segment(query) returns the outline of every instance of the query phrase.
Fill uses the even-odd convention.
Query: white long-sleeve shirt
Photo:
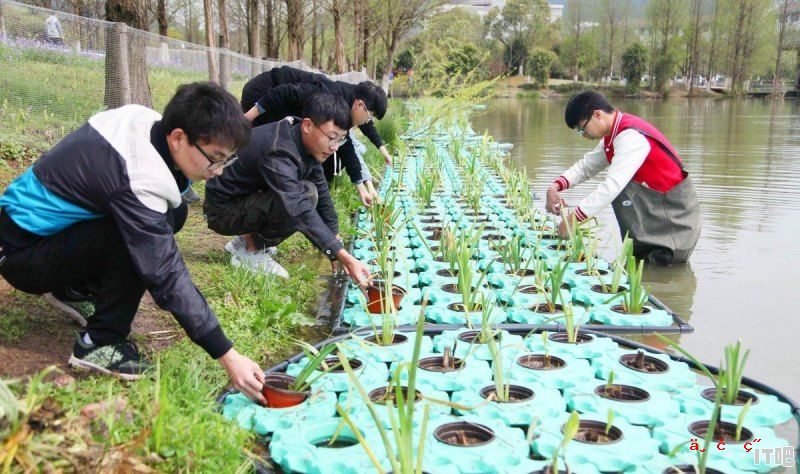
[[[613,141],[614,156],[610,166],[606,158],[603,138],[595,148],[562,174],[555,182],[560,190],[576,186],[595,176],[608,166],[606,178],[595,190],[583,199],[575,210],[576,217],[581,221],[595,215],[612,202],[632,179],[644,162],[650,151],[650,145],[646,137],[634,129],[628,129],[617,134]]]

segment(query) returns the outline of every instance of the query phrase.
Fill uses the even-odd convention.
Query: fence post
[[[129,68],[127,24],[116,21],[107,33],[106,46],[105,79],[105,105],[109,108],[116,108],[131,103],[131,92]]]

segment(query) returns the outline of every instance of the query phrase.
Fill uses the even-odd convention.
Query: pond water
[[[646,268],[644,279],[657,297],[696,328],[694,333],[676,336],[682,346],[708,364],[720,365],[724,346],[741,339],[744,347],[752,349],[744,374],[767,384],[798,400],[800,396],[800,367],[796,350],[800,337],[800,305],[795,284],[800,283],[800,244],[800,101],[681,99],[668,101],[614,100],[614,106],[652,122],[665,134],[682,157],[694,181],[701,203],[702,234],[689,264]],[[543,209],[544,192],[548,184],[595,145],[566,127],[563,116],[566,100],[495,99],[486,111],[476,113],[471,122],[478,133],[487,130],[497,140],[514,144],[511,154],[514,164],[527,167]],[[613,259],[619,247],[619,232],[610,206],[598,216],[606,239],[605,256]],[[600,182],[597,178],[563,194],[568,203],[575,205]],[[662,346],[654,337],[642,337],[644,343]]]

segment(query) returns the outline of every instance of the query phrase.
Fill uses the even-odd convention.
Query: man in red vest
[[[608,166],[606,179],[571,211],[567,219],[581,222],[595,215],[611,203],[622,235],[629,235],[634,243],[634,254],[652,263],[666,265],[688,261],[699,237],[700,230],[698,198],[691,180],[678,154],[661,132],[643,119],[614,109],[603,95],[590,91],[582,91],[571,98],[566,106],[565,117],[566,124],[588,140],[601,140],[594,149],[556,179],[547,190],[547,211],[558,215],[566,203],[560,196],[560,192],[590,179]],[[561,236],[567,235],[566,222],[562,221],[558,230]]]

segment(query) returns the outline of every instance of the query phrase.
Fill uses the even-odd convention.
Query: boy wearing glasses
[[[302,113],[303,118],[291,117],[254,128],[250,144],[238,152],[239,158],[223,175],[207,183],[204,208],[209,228],[223,235],[241,235],[245,248],[233,253],[232,264],[261,272],[288,278],[288,272],[270,257],[265,248],[276,246],[294,233],[299,231],[332,262],[338,259],[356,283],[364,285],[370,276],[367,268],[344,249],[338,234],[338,220],[321,164],[346,141],[351,122],[350,110],[343,98],[328,94],[314,94],[307,101]]]
[[[559,215],[566,204],[559,192],[590,179],[608,166],[606,179],[562,220],[558,229],[559,236],[567,236],[567,222],[581,222],[596,214],[607,205],[612,205],[622,236],[627,234],[633,240],[635,256],[651,263],[666,265],[687,262],[700,235],[699,207],[697,194],[679,155],[660,131],[643,119],[614,109],[603,95],[590,91],[583,91],[573,96],[566,105],[565,118],[567,126],[577,131],[580,136],[599,142],[595,148],[555,180],[547,190],[547,211]]]
[[[392,163],[392,157],[377,131],[373,122],[374,118],[383,119],[388,106],[388,100],[385,92],[377,85],[369,81],[353,84],[341,81],[334,81],[321,74],[305,71],[287,66],[269,70],[251,79],[244,87],[242,93],[242,107],[246,115],[256,126],[280,120],[288,116],[296,116],[301,113],[304,101],[314,93],[330,93],[345,99],[350,108],[352,126],[358,127],[383,155],[387,164]],[[350,137],[329,160],[323,163],[326,177],[329,182],[344,168],[356,187],[363,204],[367,206],[371,205],[376,195],[369,172],[355,149],[354,138]]]
[[[129,105],[95,114],[85,125],[65,137],[8,186],[0,201],[0,274],[15,288],[31,294],[46,294],[48,300],[87,327],[76,339],[69,365],[110,374],[130,381],[141,377],[150,364],[141,358],[135,344],[127,338],[144,291],[148,290],[159,307],[172,313],[192,340],[223,365],[235,386],[252,398],[264,402],[260,392],[263,373],[256,363],[236,352],[201,293],[195,287],[172,235],[182,227],[186,217],[186,205],[181,203],[181,191],[193,181],[219,176],[225,166],[235,160],[234,151],[248,142],[251,130],[234,97],[216,84],[196,83],[181,86],[167,105],[163,115],[140,105]],[[69,296],[84,298],[83,315]]]

